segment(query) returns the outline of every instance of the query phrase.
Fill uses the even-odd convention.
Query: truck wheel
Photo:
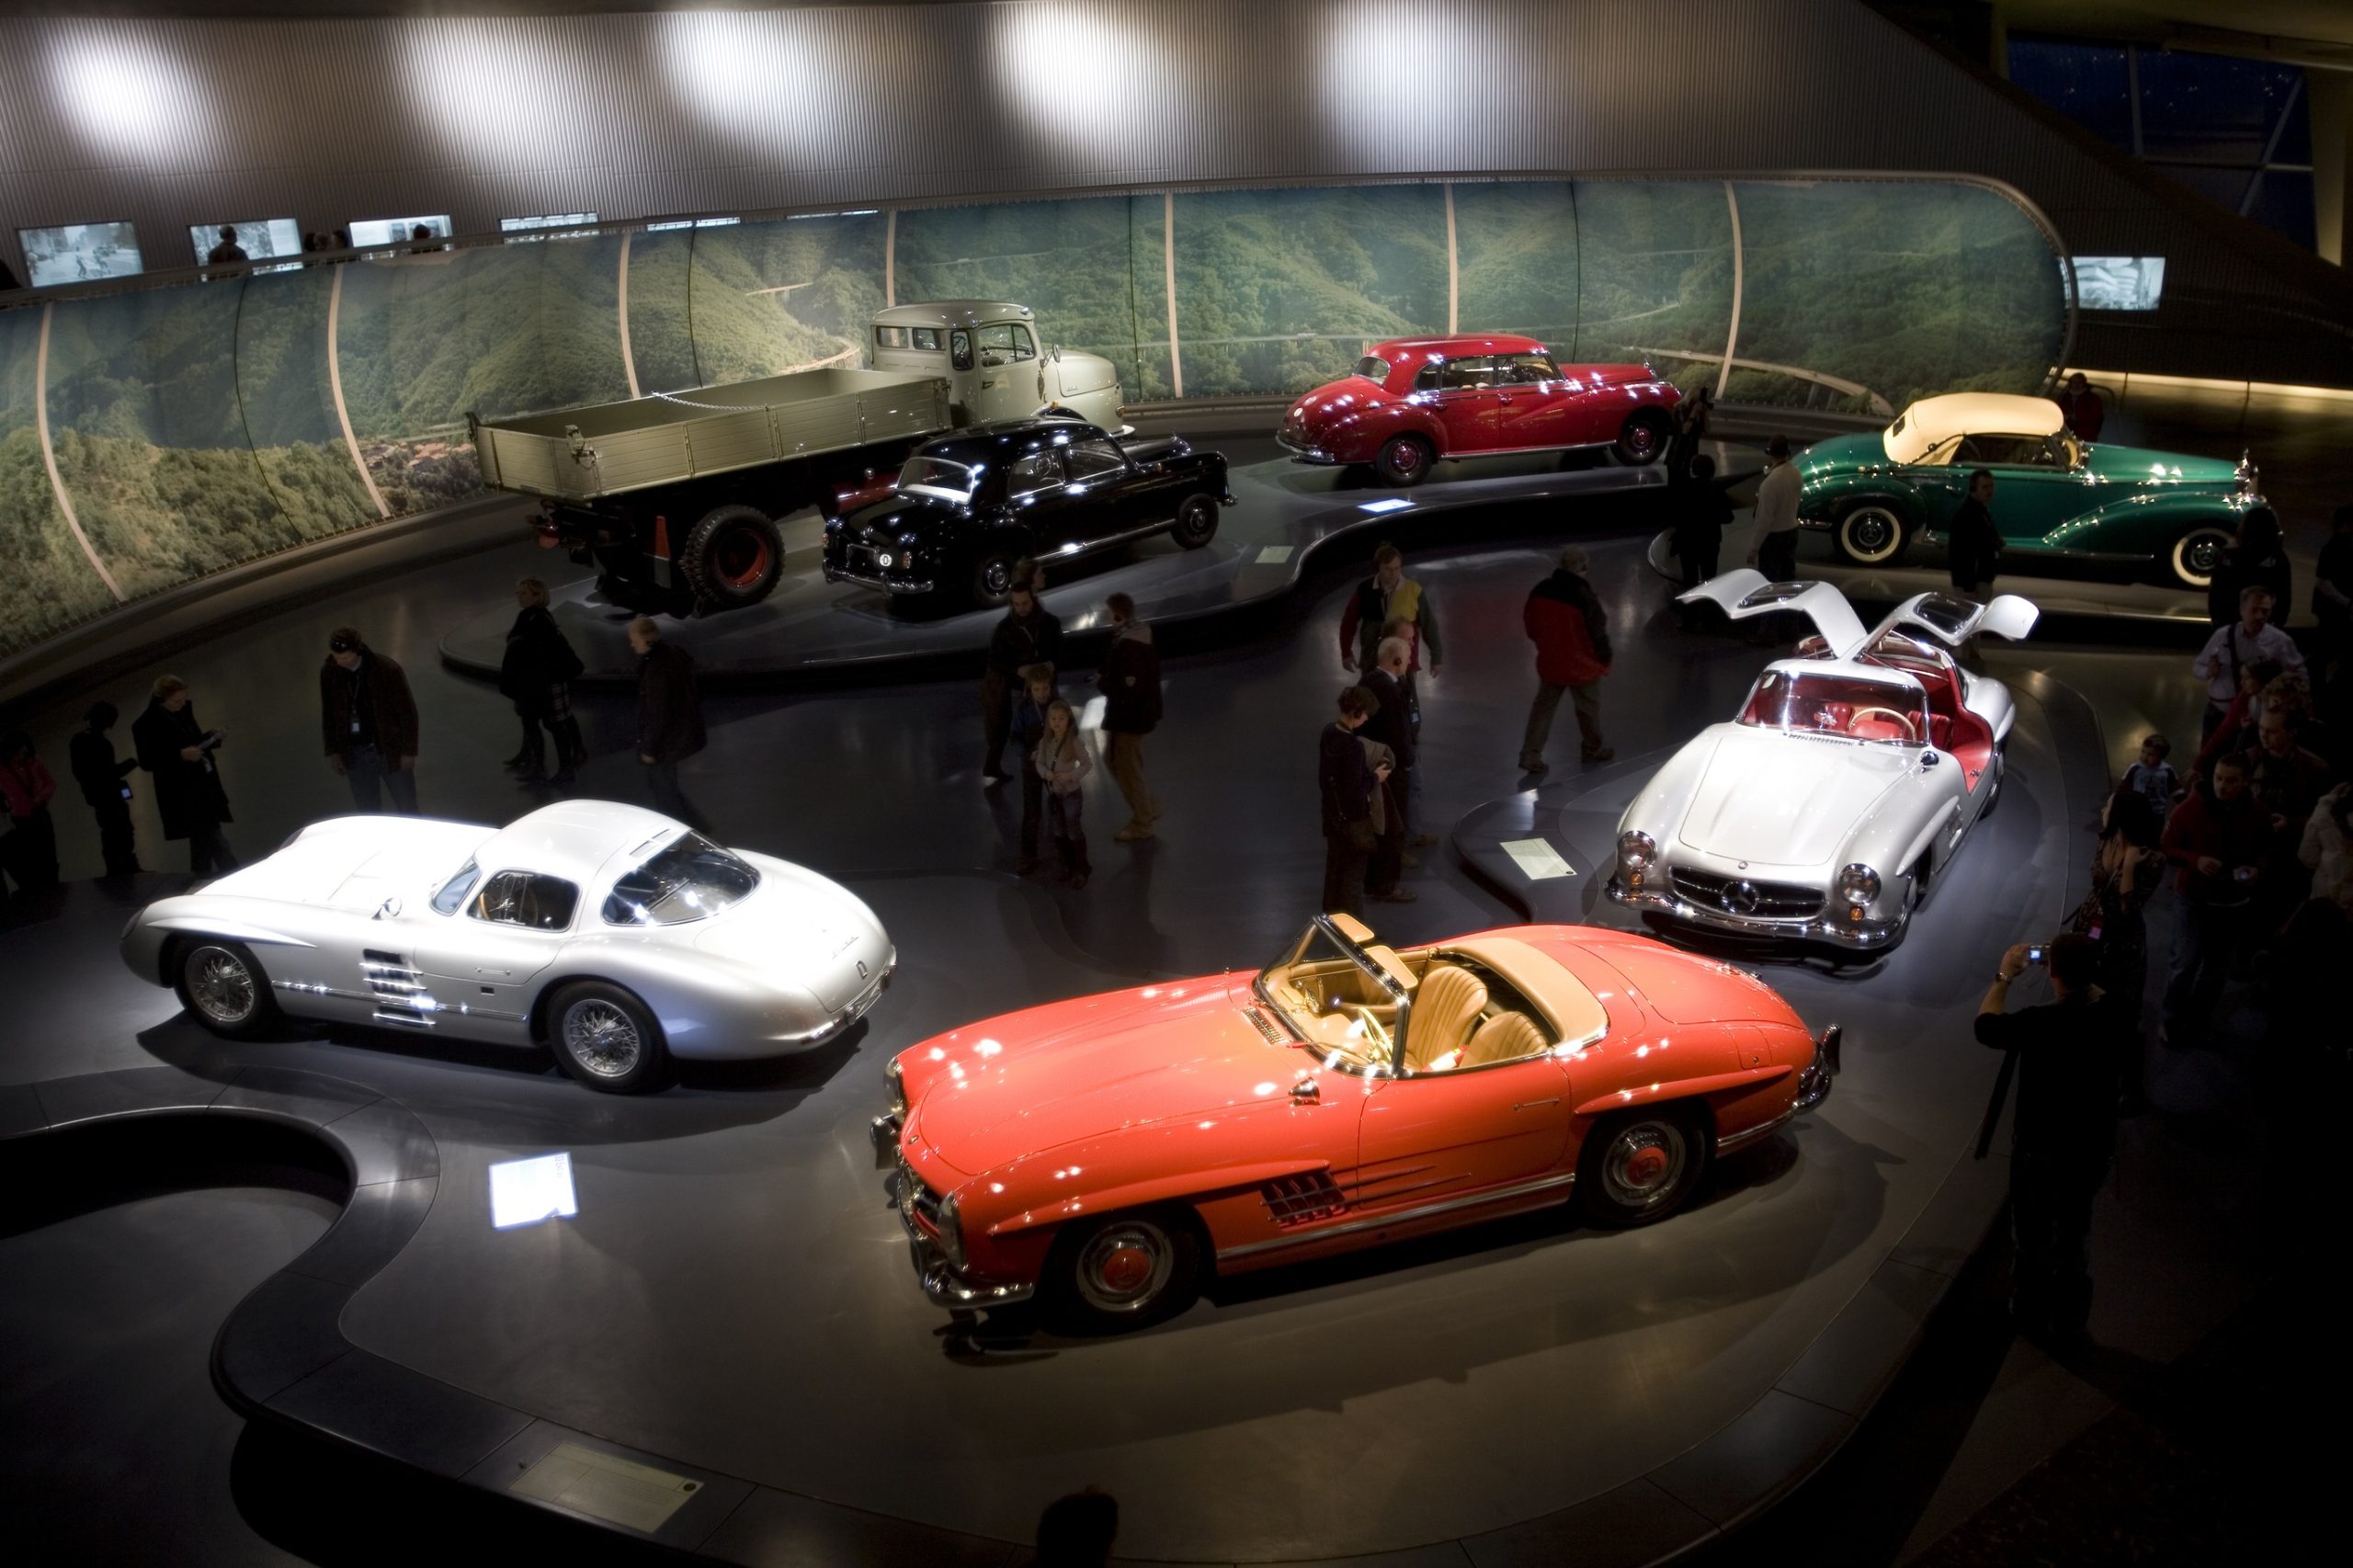
[[[1866,502],[1850,507],[1840,516],[1833,534],[1837,554],[1849,562],[1865,565],[1892,563],[1903,554],[1907,536],[1902,517],[1884,502]]]
[[[1379,449],[1372,466],[1381,479],[1392,486],[1409,487],[1421,482],[1427,475],[1436,457],[1428,441],[1417,436],[1402,435],[1390,437]]]
[[[1666,417],[1655,410],[1643,410],[1630,415],[1623,425],[1614,446],[1614,452],[1622,462],[1635,466],[1645,466],[1657,460],[1664,454],[1671,430]]]
[[[678,564],[699,604],[711,609],[731,609],[756,604],[769,595],[779,577],[784,551],[780,533],[769,517],[749,506],[733,505],[719,507],[705,515],[688,532]]]
[[[1172,532],[1176,542],[1188,549],[1203,548],[1215,537],[1220,519],[1218,503],[1209,495],[1197,494],[1187,498],[1177,510]]]

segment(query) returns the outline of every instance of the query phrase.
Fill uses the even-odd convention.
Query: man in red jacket
[[[2198,783],[2167,819],[2161,840],[2162,851],[2177,870],[2177,890],[2182,896],[2172,962],[2164,997],[2161,1041],[2171,1048],[2196,1045],[2210,1025],[2248,920],[2270,836],[2270,822],[2251,796],[2244,760],[2234,754],[2219,759],[2210,780]]]
[[[1598,711],[1598,684],[1608,671],[1612,656],[1604,610],[1586,579],[1590,558],[1580,545],[1564,549],[1555,572],[1532,590],[1524,606],[1523,621],[1527,635],[1535,642],[1540,687],[1530,709],[1519,760],[1522,770],[1535,775],[1548,770],[1542,756],[1563,692],[1569,693],[1579,726],[1583,762],[1608,762],[1615,752],[1604,744]]]

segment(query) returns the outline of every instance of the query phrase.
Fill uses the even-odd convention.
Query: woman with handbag
[[[504,766],[518,774],[518,783],[528,788],[544,783],[559,787],[570,784],[585,755],[577,722],[570,710],[570,684],[585,668],[551,615],[546,584],[534,577],[524,577],[517,583],[517,615],[507,634],[499,677],[499,690],[512,701],[522,726],[522,747]],[[551,777],[547,771],[542,726],[555,744],[557,770]]]

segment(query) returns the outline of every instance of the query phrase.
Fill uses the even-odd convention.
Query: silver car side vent
[[[434,1001],[422,982],[421,973],[400,954],[376,949],[363,949],[360,966],[363,978],[375,999],[375,1021],[422,1028],[431,1028]]]

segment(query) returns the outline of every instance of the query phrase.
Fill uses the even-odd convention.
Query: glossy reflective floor
[[[1713,1528],[1721,1503],[1677,1458],[1760,1406],[1759,1462],[1800,1464],[1843,1436],[1992,1213],[1984,1166],[1951,1180],[1993,1072],[1964,1029],[1990,952],[2057,920],[2093,801],[2070,757],[2098,756],[2080,704],[2026,695],[2008,793],[1893,959],[1843,975],[1773,968],[1810,1021],[1847,1027],[1849,1072],[1825,1111],[1722,1166],[1689,1213],[1659,1229],[1609,1235],[1542,1216],[1330,1265],[1239,1278],[1161,1329],[1117,1341],[1056,1341],[1015,1320],[961,1333],[921,1300],[864,1137],[888,1052],[970,1018],[1075,993],[1260,962],[1310,912],[1321,875],[1310,746],[1342,678],[1335,633],[1340,600],[1362,567],[1320,561],[1297,598],[1223,636],[1178,639],[1150,764],[1167,812],[1158,841],[1119,846],[1108,788],[1089,801],[1097,876],[1083,893],[1011,875],[1014,800],[981,789],[975,702],[967,678],[781,697],[715,696],[712,748],[687,767],[686,787],[722,835],[844,879],[883,915],[904,956],[899,983],[860,1031],[835,1047],[772,1067],[695,1074],[652,1099],[593,1096],[540,1059],[355,1032],[231,1048],[204,1034],[111,957],[119,914],[85,886],[58,914],[0,937],[0,956],[38,1028],[4,1064],[7,1082],[167,1062],[215,1076],[249,1062],[293,1065],[364,1084],[407,1105],[440,1144],[440,1193],[415,1240],[352,1301],[342,1328],[360,1347],[505,1404],[654,1454],[858,1509],[998,1543],[1023,1540],[1044,1501],[1092,1483],[1122,1498],[1126,1555],[1226,1562],[1373,1552],[1480,1536],[1632,1485],[1690,1534]],[[1678,634],[1640,556],[1655,520],[1631,500],[1429,524],[1398,535],[1438,607],[1447,660],[1425,689],[1426,820],[1443,830],[1521,790],[1514,756],[1531,678],[1518,609],[1563,536],[1591,537],[1620,652],[1604,701],[1619,764],[1586,777],[1555,737],[1557,820],[1603,824],[1648,764],[1733,705],[1767,653],[1735,640]],[[232,732],[223,765],[241,846],[256,851],[346,801],[316,754],[315,672],[327,628],[349,620],[408,665],[426,716],[421,788],[433,812],[489,821],[533,804],[496,767],[514,743],[496,697],[432,658],[449,606],[480,602],[539,560],[525,547],[349,592],[175,660],[206,722]],[[1405,943],[1519,919],[1509,901],[1436,848],[1381,928]],[[577,1217],[514,1232],[489,1227],[487,1164],[568,1150],[580,1188]],[[638,799],[625,699],[590,698],[585,793]],[[1882,1338],[1824,1346],[1824,1330],[1867,1307]],[[755,1562],[775,1546],[750,1518],[713,1548]],[[95,870],[85,827],[65,808],[68,875]],[[2024,677],[2039,654],[1996,665]]]

